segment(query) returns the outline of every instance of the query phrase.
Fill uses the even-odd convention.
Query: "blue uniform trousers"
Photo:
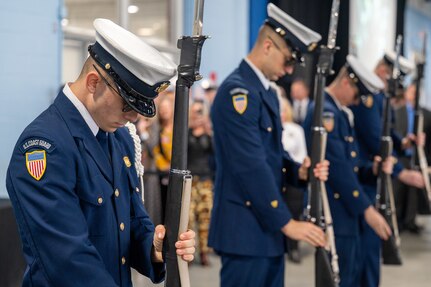
[[[222,264],[222,268],[220,274],[222,287],[284,287],[284,256],[268,257],[261,257],[243,256],[227,254],[221,254]]]
[[[360,257],[360,251],[361,245],[358,236],[346,236],[336,235],[336,245],[338,256],[338,260],[340,271],[340,283],[339,287],[359,287],[359,267],[358,260]]]
[[[360,275],[361,281],[361,287],[375,287],[379,286],[380,272],[380,258],[381,240],[370,226],[364,220],[362,224],[363,225],[362,229],[363,229],[360,236],[362,252],[361,253]]]

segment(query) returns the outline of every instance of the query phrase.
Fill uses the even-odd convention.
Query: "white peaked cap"
[[[268,18],[266,22],[276,32],[287,41],[291,43],[294,47],[291,48],[297,49],[302,52],[313,51],[321,39],[321,35],[310,29],[299,22],[272,3],[269,3],[267,6]]]
[[[406,75],[411,73],[415,68],[415,66],[414,62],[400,55],[399,60],[399,67],[401,72]],[[396,60],[396,52],[392,50],[393,51],[386,51],[384,57],[385,61],[392,66],[393,66]]]
[[[135,35],[109,20],[99,18],[93,21],[96,32],[96,41],[109,53],[128,70],[139,79],[151,86],[159,82],[171,79],[176,73],[176,66],[173,62],[151,46],[146,43]]]
[[[383,90],[385,86],[383,81],[372,71],[367,69],[357,58],[352,55],[348,55],[346,60],[346,64],[350,79],[353,79],[358,88],[361,95],[371,94],[375,94]]]

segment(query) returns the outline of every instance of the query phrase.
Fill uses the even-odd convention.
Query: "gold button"
[[[359,191],[355,190],[353,191],[353,195],[355,198],[359,197]]]
[[[349,136],[348,139],[349,142],[352,143],[354,142],[354,138],[351,136]]]
[[[357,156],[357,153],[354,151],[351,152],[351,157],[354,158]]]
[[[125,265],[126,261],[125,257],[123,256],[121,259],[122,266],[123,265]]]
[[[282,172],[285,173],[286,173],[286,168],[282,168]]]
[[[354,168],[354,172],[356,172],[356,174],[359,170],[359,169],[356,165]]]
[[[114,192],[116,197],[119,197],[120,193],[118,189],[116,189],[115,192]]]
[[[334,197],[335,199],[339,199],[340,198],[340,194],[338,193],[334,193]]]
[[[139,192],[140,191],[138,187],[135,188],[137,189],[135,189],[138,194]]]
[[[98,203],[101,204],[103,203],[103,198],[101,197],[98,198]]]
[[[274,201],[270,201],[272,202],[270,203],[273,208],[277,208],[278,206],[278,200],[272,200]]]
[[[124,223],[120,223],[120,230],[123,231],[124,231],[125,227]]]
[[[269,132],[273,131],[272,130],[272,127],[268,127],[267,130]]]
[[[247,206],[251,206],[251,202],[250,201],[246,201],[245,204]]]
[[[283,187],[282,190],[283,193],[285,193],[287,189],[286,187]]]

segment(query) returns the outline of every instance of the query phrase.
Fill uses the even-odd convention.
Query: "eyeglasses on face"
[[[286,55],[281,49],[277,43],[269,36],[268,37],[277,49],[278,50],[282,53],[285,59],[284,64],[285,67],[290,67],[295,65],[297,61],[294,57]]]
[[[109,82],[101,73],[96,66],[96,65],[93,64],[93,66],[98,74],[107,86],[119,96],[120,96],[123,102],[123,105],[122,112],[126,113],[132,111],[133,109],[124,99],[121,95],[121,87],[118,85],[116,85],[116,88],[111,84]]]

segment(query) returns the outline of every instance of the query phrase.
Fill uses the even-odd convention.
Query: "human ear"
[[[86,77],[86,86],[87,90],[91,93],[95,93],[96,89],[96,87],[99,81],[100,81],[99,77],[96,72],[89,72]]]

